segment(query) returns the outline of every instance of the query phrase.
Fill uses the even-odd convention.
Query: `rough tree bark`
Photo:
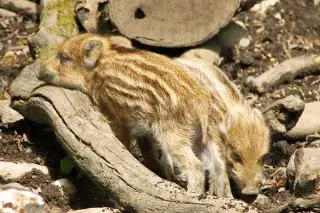
[[[129,38],[137,40],[142,43],[155,46],[172,47],[176,47],[193,46],[204,42],[212,37],[223,27],[230,21],[236,11],[239,7],[239,0],[229,0],[225,1],[217,0],[204,0],[200,1],[192,0],[173,0],[167,1],[151,0],[147,1],[141,0],[110,0],[108,5],[110,18],[122,34]]]
[[[90,178],[95,182],[98,187],[109,192],[113,198],[129,212],[179,212],[183,213],[188,212],[245,212],[249,211],[248,205],[240,201],[229,199],[208,197],[204,198],[196,194],[190,194],[175,184],[164,180],[155,175],[136,160],[115,137],[110,128],[105,118],[92,104],[89,98],[79,91],[75,91],[49,86],[45,86],[35,78],[40,67],[35,63],[25,68],[20,75],[14,81],[11,85],[10,92],[13,97],[12,107],[28,118],[40,123],[49,124],[54,130],[60,142],[69,155],[73,157],[76,163],[85,173]],[[249,212],[256,212],[254,209]]]
[[[35,16],[39,14],[39,8],[36,3],[26,0],[0,0],[0,7],[4,9],[6,9],[12,11],[16,13],[20,13],[20,14],[32,16],[33,15]]]

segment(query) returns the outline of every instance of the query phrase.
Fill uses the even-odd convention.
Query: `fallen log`
[[[204,198],[197,194],[187,193],[184,189],[173,183],[162,179],[154,174],[133,157],[117,139],[112,132],[104,116],[100,113],[87,96],[80,92],[49,86],[44,86],[42,82],[37,80],[36,76],[39,70],[39,66],[35,63],[26,67],[18,77],[12,82],[10,89],[13,100],[12,107],[18,111],[26,117],[37,122],[50,125],[55,132],[58,139],[63,147],[76,163],[84,172],[99,188],[109,192],[113,199],[122,206],[129,212],[182,212],[246,212],[251,208],[244,202],[232,199],[224,198],[214,198],[211,196]],[[256,212],[254,209],[249,212]]]
[[[191,0],[175,0],[165,1],[151,0],[147,1],[141,0],[110,0],[108,6],[109,15],[111,20],[122,34],[131,39],[134,39],[144,44],[155,46],[170,47],[177,47],[194,46],[203,43],[212,37],[223,27],[230,21],[236,11],[239,7],[240,0],[230,0],[226,1],[214,0],[205,0],[199,1]]]

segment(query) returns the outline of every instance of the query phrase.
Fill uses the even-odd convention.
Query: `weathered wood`
[[[130,212],[209,212],[244,212],[248,210],[248,205],[240,201],[224,198],[218,198],[209,197],[202,199],[196,194],[187,193],[184,189],[173,183],[164,180],[155,175],[136,160],[115,137],[110,128],[104,116],[100,113],[87,96],[80,92],[49,86],[43,86],[41,82],[36,80],[36,76],[39,70],[38,64],[32,64],[24,69],[21,75],[17,77],[11,85],[10,92],[14,99],[13,107],[27,117],[38,122],[49,124],[54,130],[60,142],[69,155],[73,157],[76,163],[85,173],[90,178],[96,183],[98,187],[109,192],[117,202]]]
[[[0,7],[20,14],[32,16],[33,15],[39,15],[39,9],[36,3],[26,0],[0,0]]]
[[[76,35],[79,33],[75,18],[74,6],[77,0],[42,0],[41,3],[42,9],[40,19],[39,29],[37,33],[32,35],[28,37],[29,44],[33,47],[31,52],[37,52],[38,48],[44,47],[48,47],[62,43],[66,39]]]
[[[248,77],[246,84],[253,90],[262,93],[268,92],[271,88],[285,82],[290,82],[294,80],[298,76],[304,76],[313,73],[319,73],[320,63],[320,55],[310,54],[312,55],[304,55],[293,58],[286,60],[281,63],[276,65],[267,71],[263,73],[257,77],[251,77],[253,76]]]
[[[140,42],[148,45],[168,47],[176,47],[193,46],[205,42],[218,32],[220,28],[224,27],[233,16],[239,5],[239,0],[203,0],[199,1],[195,0],[170,0],[166,1],[152,0],[110,0],[108,5],[110,18],[122,34],[132,39],[138,40]]]

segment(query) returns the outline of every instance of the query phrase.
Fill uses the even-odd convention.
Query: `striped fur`
[[[249,188],[248,184],[254,177],[254,172],[260,173],[260,164],[248,175],[242,175],[255,165],[254,161],[266,152],[267,148],[257,153],[249,143],[265,146],[266,142],[253,142],[250,138],[258,138],[267,131],[261,115],[257,114],[246,104],[237,88],[227,78],[222,72],[210,68],[199,61],[189,61],[181,59],[173,60],[161,55],[146,51],[134,49],[127,44],[121,45],[122,41],[115,38],[105,38],[90,34],[83,34],[70,39],[60,46],[55,56],[43,62],[39,78],[50,84],[71,89],[76,89],[88,94],[107,116],[112,121],[111,126],[119,140],[130,150],[133,141],[137,138],[147,138],[147,142],[138,144],[142,150],[148,146],[147,153],[151,150],[152,156],[144,155],[146,161],[157,162],[161,168],[161,175],[182,185],[186,182],[188,190],[200,193],[204,192],[205,170],[209,170],[209,188],[211,193],[219,196],[232,197],[228,175],[235,179],[240,189]],[[243,157],[244,164],[235,163],[231,155],[236,152]],[[254,121],[257,125],[259,131],[247,131],[247,128],[255,126]],[[247,153],[251,158],[245,158],[245,149],[250,149],[253,154]],[[240,140],[235,141],[241,134],[245,134],[246,141]]]
[[[104,38],[96,35],[84,34],[70,39],[60,46],[55,56],[43,62],[39,79],[43,80],[50,84],[67,88],[80,90],[90,96],[112,122],[111,126],[116,135],[129,150],[132,142],[137,138],[145,137],[150,141],[153,156],[162,168],[162,176],[182,184],[186,181],[188,190],[200,193],[204,192],[205,180],[205,174],[202,162],[198,157],[201,149],[194,150],[198,141],[206,137],[206,130],[203,126],[208,118],[207,112],[211,104],[210,94],[197,84],[184,70],[182,65],[167,57],[154,53],[121,46],[112,39]]]
[[[206,168],[214,168],[209,170],[209,182],[211,177],[213,182],[222,181],[223,183],[224,179],[219,180],[215,180],[217,173],[221,173],[225,168],[229,176],[233,179],[242,194],[254,194],[259,193],[260,187],[264,180],[263,167],[264,158],[269,151],[269,145],[270,141],[268,128],[261,113],[257,109],[253,109],[245,100],[235,85],[218,69],[206,64],[201,60],[195,58],[191,60],[181,59],[175,59],[186,67],[186,72],[201,85],[204,85],[211,95],[212,99],[219,101],[214,101],[215,105],[213,114],[222,116],[216,123],[220,132],[223,136],[224,140],[222,140],[225,150],[224,149],[225,156],[220,153],[215,153],[216,147],[207,146],[209,150],[204,152],[202,157]],[[212,190],[223,190],[219,186],[225,185],[221,183]],[[208,141],[209,144],[216,144],[216,141]],[[221,165],[214,169],[220,161]]]

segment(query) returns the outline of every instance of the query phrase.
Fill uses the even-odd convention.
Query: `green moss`
[[[107,117],[108,116],[102,115],[101,115],[99,119],[100,122],[106,123],[110,123],[110,122]]]
[[[0,100],[6,100],[5,94],[4,93],[0,93]]]
[[[43,62],[56,55],[57,51],[57,49],[58,45],[51,45],[44,47],[40,48],[39,53],[39,58],[37,60],[41,65]]]
[[[58,1],[53,1],[49,3],[47,7],[46,6],[42,12],[41,16],[53,10],[55,10],[58,12],[57,17],[57,25],[55,26],[48,27],[48,30],[51,31],[56,34],[63,36],[67,38],[74,36],[74,32],[77,27],[75,20],[74,6],[76,1],[72,0],[56,0]]]

